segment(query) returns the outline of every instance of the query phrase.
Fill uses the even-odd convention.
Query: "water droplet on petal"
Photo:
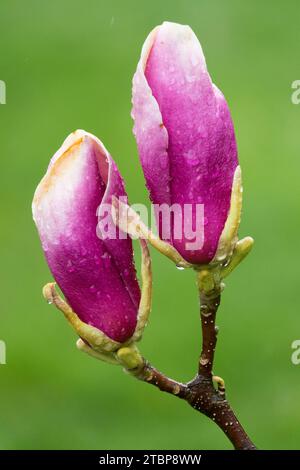
[[[42,247],[45,252],[48,251],[48,244],[45,242],[43,242],[42,245]]]
[[[191,60],[191,64],[194,66],[197,66],[199,63],[199,57],[195,55],[191,55],[190,60]]]
[[[75,268],[71,260],[68,260],[67,265],[67,270],[70,274],[71,273],[75,271]]]
[[[161,168],[164,169],[166,169],[168,166],[168,157],[166,156],[161,156],[159,159],[159,163]]]
[[[100,257],[103,259],[104,265],[107,269],[108,268],[110,267],[111,259],[110,260],[111,256],[106,252]]]
[[[183,156],[190,166],[194,167],[198,165],[199,162],[197,153],[192,149],[190,149],[190,150],[184,153]]]
[[[94,256],[94,260],[96,265],[100,265],[101,264],[101,260],[99,258],[97,254]]]
[[[81,260],[80,258],[79,264],[82,266],[86,264],[87,263],[87,259],[86,258],[82,258]]]

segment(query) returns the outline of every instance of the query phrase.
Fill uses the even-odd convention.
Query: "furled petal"
[[[174,239],[174,226],[170,241],[186,260],[194,264],[208,263],[213,259],[229,212],[233,179],[238,164],[237,150],[233,126],[228,106],[223,95],[212,82],[206,67],[206,63],[199,41],[189,27],[171,23],[164,23],[151,32],[145,43],[133,82],[133,107],[134,129],[141,161],[153,204],[179,204],[183,209],[185,204],[192,204],[192,227],[196,226],[196,204],[203,204],[204,214],[201,227],[204,232],[204,242],[201,248],[194,250],[187,249],[187,240],[184,234],[180,239]],[[159,229],[161,235],[161,223]]]
[[[129,237],[113,239],[103,237],[97,228],[99,208],[111,202],[112,196],[123,197],[127,200],[123,181],[113,160],[101,142],[95,137],[83,131],[76,131],[68,137],[58,152],[52,158],[46,174],[37,188],[33,202],[33,213],[47,261],[54,277],[72,308],[83,321],[99,329],[112,339],[122,343],[133,335],[136,325],[140,294],[133,261],[132,243]],[[113,224],[112,220],[108,219],[108,225]]]

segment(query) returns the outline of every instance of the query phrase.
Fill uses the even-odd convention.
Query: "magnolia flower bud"
[[[230,258],[237,240],[237,233],[240,217],[242,196],[240,167],[238,166],[237,149],[233,125],[227,103],[221,91],[213,84],[207,69],[201,45],[190,27],[172,23],[165,22],[150,33],[143,47],[140,60],[133,81],[133,106],[134,132],[137,142],[141,162],[152,202],[157,206],[181,207],[183,215],[186,207],[191,207],[190,225],[195,228],[195,235],[204,234],[198,245],[193,246],[184,226],[180,236],[176,236],[174,218],[170,222],[171,226],[169,242],[187,262],[200,265],[218,262]],[[160,237],[164,239],[161,216],[156,218]],[[204,212],[199,226],[197,206],[203,207]]]
[[[52,159],[45,175],[36,189],[32,209],[47,262],[54,277],[65,296],[66,303],[55,292],[53,283],[44,287],[44,294],[47,299],[61,309],[81,338],[93,348],[99,351],[115,351],[122,345],[139,339],[150,310],[151,276],[149,254],[145,241],[142,245],[143,265],[142,276],[148,291],[143,290],[141,294],[135,271],[131,238],[127,236],[123,237],[117,232],[109,213],[106,222],[111,234],[106,237],[101,228],[97,227],[102,208],[110,208],[112,197],[127,199],[123,181],[115,163],[101,142],[91,134],[79,130],[70,135]]]

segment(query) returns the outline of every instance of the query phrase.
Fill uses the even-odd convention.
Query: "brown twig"
[[[185,384],[170,379],[156,369],[144,360],[142,367],[129,371],[139,379],[152,384],[162,391],[175,395],[189,403],[195,409],[208,417],[213,421],[221,428],[233,445],[236,450],[254,450],[256,448],[248,436],[232,410],[225,396],[225,385],[223,379],[213,375],[212,371],[214,359],[214,355],[217,339],[217,328],[215,325],[216,315],[220,302],[220,288],[215,286],[210,292],[206,292],[200,288],[200,306],[202,330],[202,349],[200,357],[198,373],[193,380]],[[214,385],[214,380],[218,384],[216,389]]]
[[[186,399],[187,395],[187,384],[181,383],[169,378],[159,371],[152,366],[151,364],[144,360],[143,367],[134,371],[129,371],[139,379],[155,386],[164,392],[172,394],[179,397],[179,398]]]

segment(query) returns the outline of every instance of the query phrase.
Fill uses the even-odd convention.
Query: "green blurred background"
[[[216,426],[184,403],[122,373],[121,369],[98,362],[75,350],[75,336],[58,311],[43,302],[41,287],[51,279],[31,215],[32,195],[47,166],[49,159],[71,131],[81,127],[99,136],[113,155],[127,183],[131,202],[148,202],[134,140],[130,115],[131,81],[145,37],[154,26],[166,20],[189,24],[201,40],[212,78],[226,95],[234,119],[244,182],[244,208],[240,236],[252,235],[257,243],[250,257],[228,279],[218,318],[220,332],[214,371],[226,379],[228,397],[249,434],[260,448],[285,449],[300,448],[299,366],[291,364],[291,341],[300,339],[299,288],[299,179],[300,165],[299,142],[300,107],[291,103],[291,82],[299,78],[300,9],[298,0],[245,2],[229,0],[142,1],[62,0],[42,1],[0,0],[0,79],[7,83],[7,104],[0,106],[1,137],[0,142],[1,265],[0,338],[7,344],[7,364],[0,367],[0,447],[6,449],[231,449],[230,444]],[[152,317],[141,344],[141,351],[153,364],[174,378],[186,381],[195,375],[200,345],[198,302],[193,273],[179,271],[169,262],[153,253],[154,275],[154,295]]]

